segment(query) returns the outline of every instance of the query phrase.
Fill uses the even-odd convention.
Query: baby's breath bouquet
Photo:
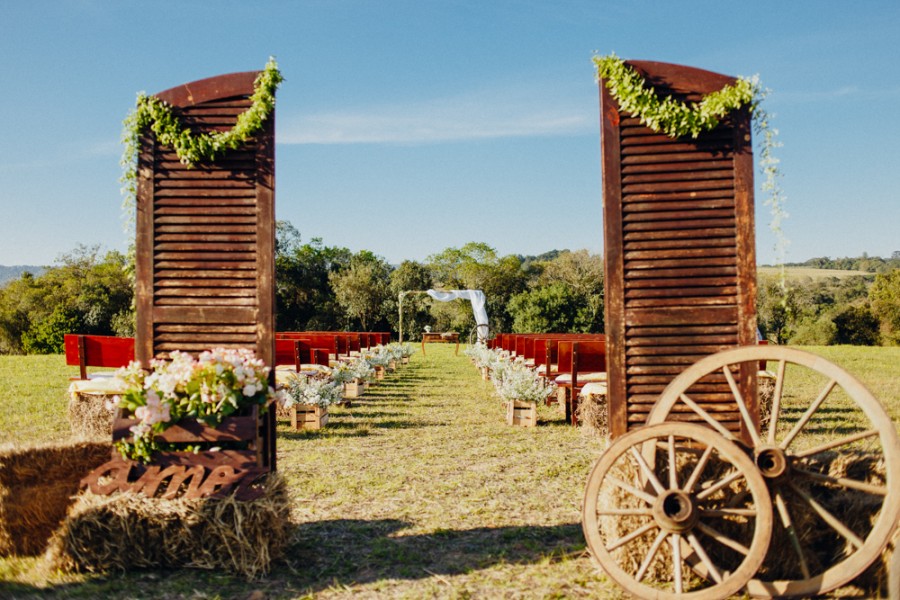
[[[292,377],[284,387],[283,394],[279,400],[282,407],[289,408],[296,404],[315,405],[323,408],[342,400],[342,384],[332,380],[325,379],[298,377]]]
[[[556,383],[545,384],[544,380],[527,367],[511,364],[507,368],[503,369],[502,376],[494,379],[498,394],[506,401],[518,400],[529,402],[541,402],[556,391]]]
[[[371,380],[375,374],[374,370],[367,360],[363,358],[357,358],[351,361],[342,362],[337,366],[332,369],[331,379],[339,383],[346,383],[361,380]]]
[[[211,427],[219,426],[224,418],[253,405],[260,405],[262,413],[276,397],[276,391],[268,385],[269,368],[248,349],[218,349],[201,353],[197,360],[190,354],[177,351],[172,352],[169,360],[153,359],[148,373],[134,360],[115,374],[127,392],[113,398],[114,404],[140,421],[131,428],[133,442],[120,442],[116,445],[124,457],[149,462],[153,451],[159,449],[153,436],[185,418],[192,418]]]

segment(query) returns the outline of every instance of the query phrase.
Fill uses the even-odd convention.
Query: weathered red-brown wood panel
[[[734,113],[713,130],[699,136],[674,139],[645,127],[635,116],[623,113],[601,80],[601,101],[606,318],[610,431],[614,437],[644,422],[647,414],[667,384],[687,366],[705,356],[731,346],[756,344],[756,281],[750,113],[745,110]],[[733,82],[734,78],[694,68],[655,62],[628,61],[658,92],[690,103]],[[739,415],[723,376],[699,384],[690,392],[731,430],[742,431]],[[738,377],[746,398],[754,399],[755,373],[744,372]]]
[[[196,353],[214,347],[250,348],[268,365],[274,365],[274,242],[275,238],[274,197],[274,113],[254,138],[210,163],[188,166],[181,163],[173,148],[158,144],[151,132],[142,138],[138,164],[136,289],[137,321],[135,355],[143,363],[176,350]],[[256,72],[243,72],[219,76],[185,84],[157,94],[196,134],[232,129],[239,114],[249,108]],[[274,464],[274,424],[270,417],[264,427],[268,450],[264,456],[268,467]]]

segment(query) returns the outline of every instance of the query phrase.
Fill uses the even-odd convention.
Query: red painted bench
[[[64,343],[66,364],[70,366],[78,366],[80,370],[80,377],[70,379],[88,379],[87,367],[97,367],[120,368],[128,365],[135,358],[135,338],[79,334],[64,334]]]

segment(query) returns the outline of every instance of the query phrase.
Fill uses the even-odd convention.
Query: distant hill
[[[836,269],[820,268],[808,266],[803,266],[785,265],[785,275],[788,280],[793,280],[809,278],[815,280],[823,278],[832,278],[842,279],[853,276],[860,276],[874,278],[875,274],[867,271],[844,269]],[[780,276],[780,268],[774,266],[762,265],[757,268],[758,275],[765,276]]]
[[[11,280],[17,279],[25,272],[29,272],[36,276],[41,274],[45,268],[44,266],[26,265],[16,265],[10,266],[0,265],[0,287]]]

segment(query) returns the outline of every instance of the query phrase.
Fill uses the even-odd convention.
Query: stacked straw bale
[[[42,553],[51,535],[64,519],[67,511],[78,491],[81,478],[110,458],[112,449],[110,443],[83,442],[74,444],[49,446],[21,449],[0,453],[0,556],[18,555],[34,556]]]
[[[77,499],[63,525],[55,534],[48,547],[48,558],[52,566],[66,571],[85,572],[123,571],[143,568],[182,567],[225,570],[253,579],[267,574],[272,563],[283,554],[289,535],[289,502],[285,481],[275,473],[266,478],[264,496],[251,501],[238,501],[231,495],[219,498],[165,500],[128,492],[103,497],[85,491]]]

